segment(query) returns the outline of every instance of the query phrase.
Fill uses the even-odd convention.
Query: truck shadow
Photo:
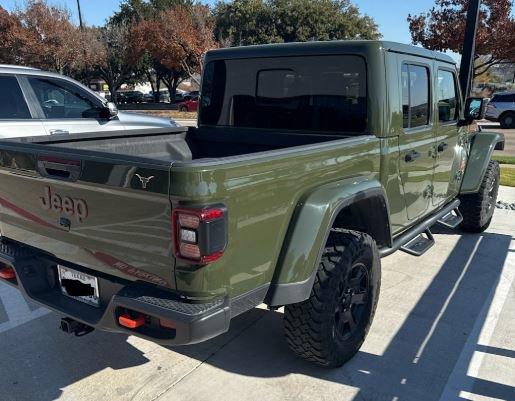
[[[381,355],[361,351],[348,363],[339,369],[325,369],[317,367],[296,358],[289,351],[282,335],[282,313],[253,310],[259,320],[248,332],[233,341],[220,353],[215,354],[205,362],[224,371],[246,376],[270,378],[281,377],[294,373],[345,385],[358,390],[354,400],[439,400],[459,358],[465,367],[463,374],[455,371],[456,381],[459,385],[471,382],[471,378],[466,376],[466,369],[475,351],[514,357],[514,351],[478,345],[478,336],[499,280],[512,238],[506,235],[485,233],[480,235],[466,235],[462,236],[393,337],[388,345],[384,348],[384,334],[389,330],[385,316],[389,311],[379,308],[369,338],[362,349],[367,349],[367,342],[376,342],[375,348],[384,349]],[[515,388],[490,381],[477,379],[467,388],[475,394],[500,399],[514,399]],[[404,297],[402,292],[396,293],[396,286],[383,289],[382,297]],[[445,401],[459,399],[459,389],[452,389],[451,393],[446,393]],[[177,352],[188,354],[195,347],[177,348]],[[238,391],[232,388],[228,377],[226,392]],[[468,341],[474,345],[468,352],[463,345]],[[383,333],[380,338],[374,331]],[[413,269],[422,268],[412,264]],[[409,258],[406,263],[414,263]]]
[[[82,379],[108,368],[116,370],[128,368],[145,364],[148,360],[141,351],[131,345],[127,341],[127,336],[109,333],[95,332],[89,336],[79,339],[63,333],[58,330],[58,326],[60,317],[53,313],[49,313],[37,319],[14,328],[1,334],[0,341],[0,370],[3,378],[0,382],[0,397],[1,401],[42,400],[54,400],[60,398],[63,388]]]
[[[392,285],[384,285],[379,306],[371,332],[362,350],[348,363],[339,369],[324,369],[298,359],[289,351],[282,334],[282,313],[256,309],[234,319],[229,333],[202,344],[166,349],[144,342],[135,343],[123,335],[97,332],[78,340],[57,331],[58,315],[49,314],[0,334],[0,400],[5,401],[37,400],[48,401],[62,397],[64,388],[73,385],[74,400],[121,399],[145,399],[130,378],[145,376],[144,387],[151,388],[164,384],[154,380],[160,375],[149,362],[159,353],[163,361],[173,357],[175,362],[163,362],[163,370],[172,369],[199,399],[209,399],[209,394],[217,394],[219,400],[222,387],[225,394],[243,394],[246,378],[270,378],[261,391],[286,391],[277,380],[292,374],[302,377],[296,386],[287,387],[290,399],[305,398],[304,390],[330,400],[331,391],[336,391],[334,398],[342,398],[345,391],[352,393],[347,399],[361,400],[438,401],[458,360],[465,366],[464,373],[458,370],[456,384],[469,383],[468,390],[483,396],[515,400],[513,387],[485,380],[475,380],[473,384],[465,371],[475,351],[514,358],[514,351],[478,344],[477,325],[481,330],[485,317],[484,310],[491,304],[493,291],[497,288],[512,236],[486,233],[480,235],[465,235],[460,237],[448,257],[431,279],[422,290],[420,276],[399,275]],[[413,269],[421,269],[416,260],[406,255],[398,259],[395,266],[384,262],[390,276]],[[188,381],[186,364],[202,376],[201,369],[211,366],[219,369],[217,379],[206,380],[200,384]],[[412,302],[404,302],[410,297],[404,292],[412,284],[422,296]],[[165,385],[172,399],[183,399],[172,386],[174,378]],[[124,372],[105,372],[98,381],[89,377],[107,369]],[[320,385],[319,381],[325,382],[323,395],[312,391]],[[459,399],[460,388],[455,388],[448,399]],[[391,326],[389,318],[396,314],[399,324]],[[262,398],[260,393],[248,394],[253,399]],[[464,345],[467,341],[474,345],[468,352]],[[398,305],[391,300],[404,299]],[[430,259],[424,258],[429,269]],[[200,378],[197,373],[191,380]],[[397,266],[405,261],[407,266]],[[87,377],[89,381],[78,383]],[[280,387],[271,387],[275,382]]]

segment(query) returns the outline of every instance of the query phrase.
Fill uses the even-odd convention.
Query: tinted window
[[[515,95],[496,95],[491,99],[490,103],[505,103],[503,102],[510,103],[515,102]]]
[[[425,67],[414,65],[403,65],[401,77],[402,81],[403,103],[403,112],[404,128],[412,128],[427,125],[429,124],[429,70]]]
[[[341,55],[332,56],[285,57],[224,60],[210,62],[205,68],[201,101],[200,124],[269,129],[335,132],[360,133],[365,132],[367,119],[366,68],[364,60],[357,56]]]
[[[99,110],[102,105],[100,101],[90,94],[78,87],[64,80],[30,77],[29,81],[34,91],[44,113],[47,119],[86,118],[99,118]]]
[[[15,76],[0,76],[0,119],[30,119],[31,117],[30,112],[24,98],[20,87]]]
[[[439,70],[438,75],[437,91],[438,103],[439,121],[442,122],[455,121],[458,117],[458,100],[456,86],[455,76],[451,71]]]

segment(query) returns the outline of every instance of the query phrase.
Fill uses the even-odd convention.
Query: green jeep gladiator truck
[[[144,132],[39,137],[31,141],[0,141],[0,198],[1,212],[0,277],[32,300],[62,314],[61,329],[81,336],[94,328],[136,335],[165,345],[195,344],[228,331],[232,318],[264,302],[271,308],[284,307],[284,329],[288,344],[298,356],[325,366],[340,366],[358,351],[370,327],[380,292],[380,258],[400,249],[419,256],[435,243],[429,227],[437,223],[475,233],[487,229],[494,211],[499,181],[499,166],[490,158],[494,149],[504,145],[503,135],[478,131],[470,125],[484,114],[483,100],[472,97],[463,103],[454,61],[445,55],[415,47],[380,41],[331,41],[222,49],[209,52],[205,59],[197,128],[175,128]]]

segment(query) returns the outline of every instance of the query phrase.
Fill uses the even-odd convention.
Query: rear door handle
[[[443,152],[448,148],[448,144],[444,142],[443,142],[438,145],[437,149],[439,153]]]
[[[420,153],[414,150],[411,150],[410,152],[405,155],[405,162],[407,163],[412,162],[419,158],[421,155]]]
[[[68,130],[56,129],[52,129],[54,130],[50,130],[50,134],[53,135],[65,134],[69,134],[69,132]]]

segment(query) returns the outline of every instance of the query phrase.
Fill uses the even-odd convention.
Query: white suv
[[[490,101],[487,107],[485,118],[488,120],[498,122],[500,123],[502,128],[515,128],[515,90],[510,92],[506,92],[500,93],[495,94]]]
[[[0,65],[0,138],[36,136],[40,135],[71,134],[89,132],[100,132],[138,129],[165,128],[178,126],[173,120],[126,112],[118,112],[115,106],[88,88],[76,81],[64,76],[31,68],[6,65]]]

